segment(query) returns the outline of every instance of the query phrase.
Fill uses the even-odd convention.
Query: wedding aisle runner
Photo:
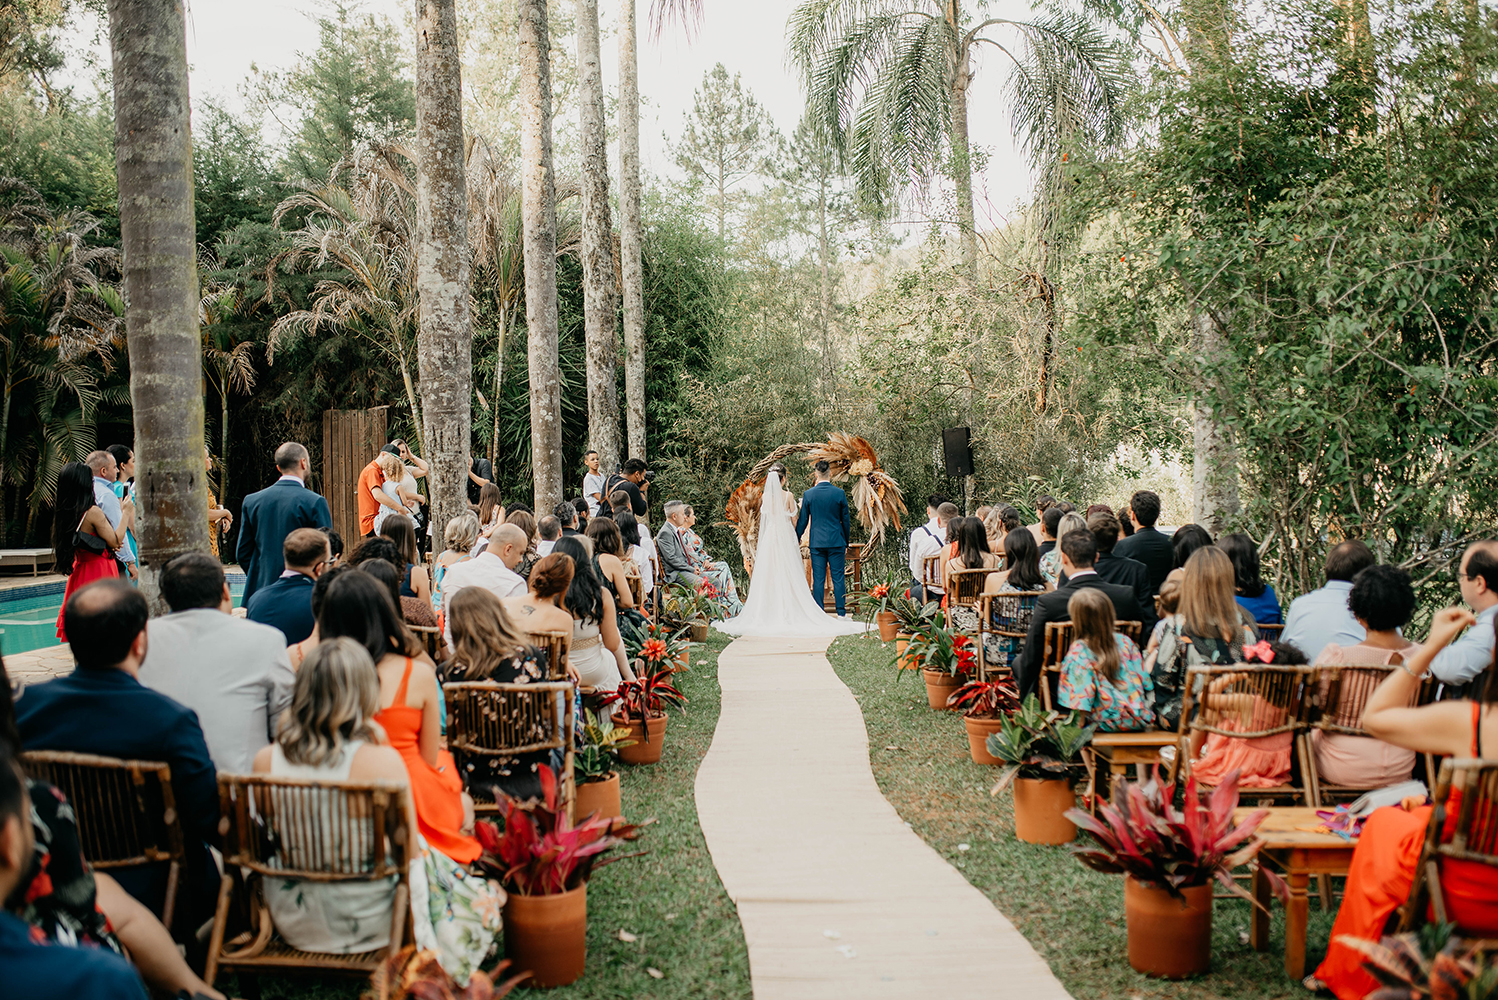
[[[718,659],[723,705],[713,741],[694,786],[699,817],[715,866],[737,907],[747,940],[755,1000],[838,1000],[899,998],[1063,1000],[1069,996],[1019,932],[982,895],[906,826],[881,794],[870,769],[866,733],[860,708],[824,657],[830,640],[739,638]]]

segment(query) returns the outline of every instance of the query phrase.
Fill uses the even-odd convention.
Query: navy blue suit
[[[206,907],[210,916],[218,881],[204,844],[216,841],[220,809],[215,769],[196,713],[176,701],[145,686],[124,671],[111,669],[77,669],[71,674],[25,689],[16,703],[16,718],[24,749],[65,751],[128,759],[159,761],[169,764],[175,804],[184,833],[186,852],[185,875],[196,904],[177,908],[186,920],[194,915],[182,911]],[[166,876],[162,865],[146,865],[139,869],[117,869],[112,873],[128,891],[160,915]]]
[[[819,606],[823,604],[826,576],[830,568],[837,613],[845,614],[845,556],[850,534],[850,510],[844,490],[825,480],[803,493],[800,511],[795,528],[797,537],[801,536],[809,522],[811,527],[809,544],[813,575],[812,592]]]
[[[286,537],[295,529],[305,527],[330,529],[331,517],[327,500],[300,484],[283,479],[245,498],[242,506],[236,556],[246,575],[243,600],[247,603],[256,590],[273,584],[285,569],[283,547]]]
[[[245,605],[248,620],[275,627],[282,632],[288,646],[302,641],[311,635],[315,622],[311,607],[312,578],[302,573],[291,576],[283,576],[268,586],[259,589]]]

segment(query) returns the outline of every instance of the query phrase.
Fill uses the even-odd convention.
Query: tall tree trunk
[[[154,610],[160,610],[158,579],[161,566],[178,553],[209,550],[208,486],[204,465],[204,403],[201,391],[201,341],[198,319],[199,293],[195,234],[189,97],[184,8],[177,0],[108,0],[115,107],[115,139],[130,378],[138,469],[137,486],[140,584]]]
[[[1368,0],[1338,0],[1338,14],[1342,21],[1343,41],[1337,59],[1340,72],[1350,81],[1357,81],[1345,110],[1354,134],[1371,136],[1377,129],[1375,96],[1376,72]]]
[[[454,0],[417,0],[416,160],[418,331],[418,372],[424,403],[424,457],[428,462],[428,522],[439,535],[449,520],[466,511],[466,485],[470,451],[472,398],[470,274],[460,61]]]
[[[826,397],[833,404],[833,411],[837,413],[837,358],[831,331],[832,295],[830,272],[831,252],[827,218],[828,184],[826,157],[819,150],[818,171],[818,200],[820,291],[820,323],[824,349],[824,361],[828,383]]]
[[[1239,494],[1235,451],[1230,427],[1223,415],[1199,395],[1191,403],[1194,453],[1193,470],[1193,520],[1217,535],[1239,510]],[[1228,348],[1221,327],[1210,314],[1203,312],[1194,317],[1195,353],[1203,369],[1222,363]],[[1206,380],[1207,391],[1211,391],[1214,379],[1209,375]]]
[[[598,0],[577,0],[577,32],[580,79],[580,117],[582,156],[582,250],[587,391],[590,447],[599,453],[601,468],[612,472],[620,460],[614,268],[608,184],[607,141],[598,16]]]
[[[229,401],[227,379],[220,393],[221,407],[221,445],[218,463],[219,470],[218,497],[221,506],[227,506],[228,502],[229,478],[229,470],[230,466],[228,453],[229,439],[228,421],[229,417]]]
[[[965,275],[971,283],[977,281],[977,255],[975,213],[972,185],[972,169],[966,97],[971,77],[970,48],[961,44],[962,34],[959,0],[945,0],[944,11],[948,22],[951,68],[950,96],[952,169],[956,189],[961,259]]]
[[[504,303],[499,310],[500,322],[497,345],[492,414],[492,434],[489,452],[489,460],[491,464],[497,463],[500,432],[500,401],[502,397],[502,387],[507,337],[512,308],[509,303]]]
[[[639,130],[639,100],[637,66],[635,0],[620,0],[620,41],[619,132],[620,158],[621,259],[625,358],[627,449],[629,456],[646,459],[646,413],[645,317],[643,299],[643,231],[642,227]]]
[[[550,76],[547,0],[519,0],[519,32],[521,95],[522,211],[533,473],[533,508],[545,512],[563,499],[558,316],[557,312],[555,183],[552,150],[552,96]]]

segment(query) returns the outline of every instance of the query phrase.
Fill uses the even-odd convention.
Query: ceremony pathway
[[[713,742],[697,774],[695,789],[698,814],[713,861],[738,911],[747,941],[755,1000],[842,1000],[888,998],[1067,1000],[1068,994],[1018,931],[985,897],[910,830],[880,792],[871,771],[862,712],[825,657],[828,640],[740,638],[718,658],[723,703]]]

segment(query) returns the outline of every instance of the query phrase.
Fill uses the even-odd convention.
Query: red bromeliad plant
[[[603,697],[602,705],[619,704],[619,714],[629,719],[647,719],[651,716],[658,716],[668,707],[679,707],[686,703],[686,698],[670,682],[670,673],[643,673],[635,680],[621,682],[617,690]]]
[[[1157,765],[1146,783],[1124,782],[1114,796],[1114,804],[1100,805],[1101,820],[1080,809],[1070,809],[1064,815],[1093,838],[1095,845],[1071,845],[1071,850],[1090,868],[1105,873],[1124,873],[1146,885],[1163,889],[1173,897],[1184,900],[1182,889],[1204,885],[1215,879],[1231,892],[1260,906],[1250,893],[1234,881],[1232,869],[1254,858],[1262,841],[1254,835],[1268,810],[1259,809],[1234,826],[1233,814],[1239,803],[1238,771],[1231,772],[1209,796],[1199,792],[1193,777],[1187,780],[1182,809],[1172,806],[1173,787],[1162,784]],[[1281,879],[1264,869],[1272,888],[1283,901],[1289,894]]]
[[[949,696],[947,703],[948,708],[962,711],[965,716],[975,718],[997,718],[1019,708],[1021,703],[1016,682],[1011,677],[995,681],[973,681],[962,685]]]
[[[549,767],[538,769],[544,795],[541,800],[522,803],[499,790],[495,796],[504,816],[503,832],[491,822],[477,821],[474,829],[483,851],[477,863],[483,871],[496,877],[507,891],[520,896],[559,895],[586,883],[595,868],[644,852],[601,858],[603,854],[639,836],[640,826],[594,817],[574,826],[565,807],[558,801],[556,777]]]

